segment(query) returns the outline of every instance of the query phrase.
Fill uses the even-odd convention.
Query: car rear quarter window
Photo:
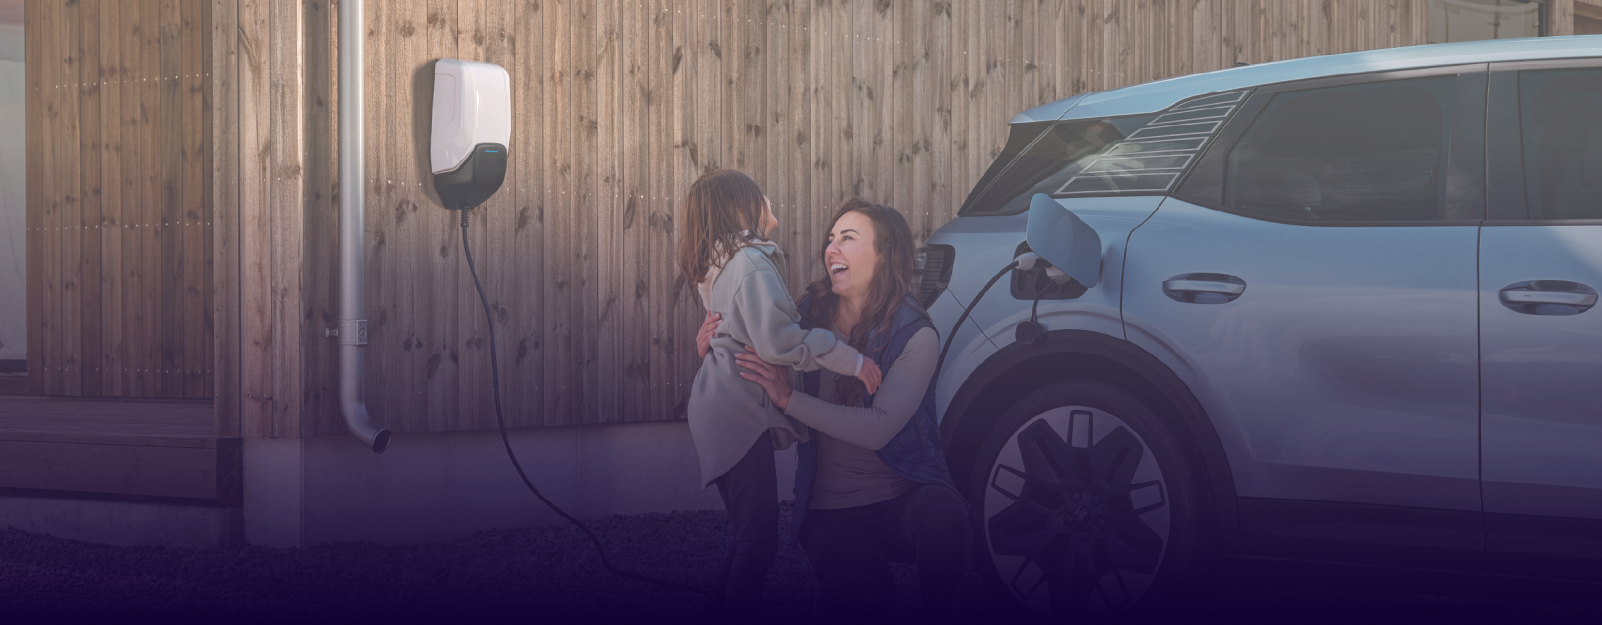
[[[1445,219],[1443,195],[1456,79],[1452,75],[1276,93],[1229,153],[1224,176],[1223,202],[1229,210],[1246,214],[1296,222],[1425,222]]]
[[[1521,72],[1519,79],[1520,112],[1525,172],[1525,189],[1530,218],[1539,220],[1602,219],[1602,68]]]
[[[1040,192],[1056,198],[1085,196],[1166,193],[1245,99],[1247,90],[1203,95],[1184,100],[1160,113],[1014,125],[1007,146],[971,194],[960,215],[1013,215],[1027,209],[1031,197]]]
[[[1079,173],[1083,166],[1150,122],[1156,115],[1137,116],[1013,125],[1007,146],[991,168],[996,174],[986,173],[961,211],[962,215],[995,215],[1014,214],[1027,209],[1030,197],[1037,193],[1052,194]],[[1008,149],[1016,145],[1026,145],[1009,156]]]

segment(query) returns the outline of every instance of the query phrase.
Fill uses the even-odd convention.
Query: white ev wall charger
[[[509,73],[496,64],[440,58],[435,64],[430,145],[430,166],[441,201],[449,209],[474,208],[495,193],[504,181],[511,124]]]

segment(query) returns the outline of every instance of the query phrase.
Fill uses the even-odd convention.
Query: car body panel
[[[1067,111],[1071,109],[1074,104],[1093,92],[1080,94],[1038,106],[1020,113],[1010,120],[1008,124],[1014,124],[1056,120],[1062,118]]]
[[[1152,213],[1162,198],[1158,196],[1071,198],[1054,200],[1097,230],[1103,244],[1101,282],[1074,300],[1041,300],[1038,310],[1039,320],[1046,330],[1088,330],[1122,338],[1123,332],[1119,310],[1123,250],[1128,234]],[[956,270],[946,291],[965,306],[994,274],[1012,262],[1018,245],[1024,241],[1027,213],[1008,216],[965,217],[956,219],[931,237],[928,243],[954,246]],[[1009,291],[1010,276],[1002,276],[970,314],[970,321],[983,329],[992,346],[990,353],[1015,341],[1015,329],[1019,322],[1029,320],[1031,301],[1015,299]],[[968,359],[954,345],[942,370],[937,393],[941,416],[968,373],[959,373],[958,358]],[[962,307],[929,311],[938,329],[945,335],[962,311]],[[974,341],[964,338],[966,330],[958,335],[958,343]]]
[[[1499,291],[1512,283],[1529,280],[1566,280],[1602,288],[1602,225],[1552,225],[1544,226],[1486,226],[1482,231],[1479,300],[1482,340],[1483,472],[1486,512],[1602,519],[1602,311],[1594,308],[1579,314],[1551,316],[1519,313],[1502,304]]]
[[[1161,359],[1196,392],[1228,452],[1239,496],[1479,510],[1475,282],[1476,226],[1318,228],[1261,221],[1170,199],[1131,237],[1125,271],[1124,315],[1129,340]],[[1186,303],[1168,297],[1161,285],[1172,276],[1196,272],[1228,274],[1247,284],[1238,300],[1220,304]]]
[[[1302,58],[1231,68],[1161,80],[1102,92],[1083,94],[1035,107],[1013,119],[1012,123],[1053,119],[1080,119],[1152,113],[1165,109],[1186,98],[1202,94],[1305,79],[1463,64],[1602,56],[1602,35],[1493,40],[1392,48]]]
[[[950,349],[938,372],[939,378],[950,382],[936,385],[936,412],[938,421],[945,414],[962,381],[967,379],[999,349],[986,337],[978,325],[970,319],[956,330],[956,338],[950,341]],[[966,301],[960,300],[948,289],[927,309],[934,324],[944,347],[957,319],[966,305]]]

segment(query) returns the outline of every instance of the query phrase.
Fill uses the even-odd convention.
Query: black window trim
[[[995,176],[987,180],[982,173],[979,182],[984,184],[982,189],[976,184],[963,203],[958,209],[957,216],[979,216],[983,217],[1012,215],[1017,213],[1006,213],[986,212],[974,214],[968,211],[994,184],[995,182],[1016,164],[1018,159],[1036,145],[1054,125],[1063,121],[1060,117],[1056,120],[1041,120],[1008,125],[1010,135],[1014,126],[1040,124],[1041,130],[1025,146],[1008,161],[1006,165],[997,171]]]
[[[1602,219],[1530,219],[1526,183],[1522,118],[1520,109],[1519,74],[1525,71],[1602,68],[1602,57],[1579,57],[1560,59],[1513,61],[1489,64],[1488,77],[1487,111],[1495,110],[1514,119],[1517,123],[1494,126],[1487,122],[1486,133],[1487,154],[1485,184],[1487,203],[1487,218],[1482,225],[1495,227],[1602,225]],[[1509,217],[1506,210],[1493,215],[1492,202],[1514,205],[1524,214],[1524,218]]]
[[[1311,227],[1413,227],[1472,226],[1481,224],[1485,213],[1483,168],[1481,164],[1485,161],[1485,138],[1483,132],[1473,132],[1474,127],[1483,129],[1486,108],[1484,80],[1488,69],[1487,62],[1323,77],[1258,86],[1238,111],[1217,134],[1211,144],[1205,147],[1194,164],[1175,184],[1171,197],[1203,207],[1260,221]],[[1418,221],[1309,222],[1277,218],[1233,209],[1224,205],[1222,198],[1222,181],[1228,157],[1240,138],[1276,94],[1372,83],[1434,77],[1447,75],[1479,76],[1479,91],[1477,103],[1467,91],[1473,91],[1474,84],[1459,83],[1454,110],[1468,103],[1470,115],[1454,115],[1448,151],[1447,179],[1443,186],[1443,193],[1478,195],[1480,218]],[[1479,178],[1478,185],[1471,180],[1458,181],[1465,176]],[[1472,109],[1477,104],[1478,116]]]
[[[1151,115],[1154,120],[1147,125],[1155,125],[1155,120],[1165,115],[1211,108],[1234,107],[1232,111],[1221,119],[1221,126],[1208,133],[1177,137],[1177,139],[1203,139],[1197,150],[1173,150],[1133,153],[1128,153],[1130,158],[1144,158],[1158,156],[1183,154],[1191,156],[1184,167],[1172,169],[1178,174],[1165,190],[1144,190],[1089,192],[1075,192],[1071,194],[1049,194],[1055,199],[1072,199],[1114,197],[1167,197],[1182,185],[1187,174],[1194,169],[1209,148],[1229,128],[1229,124],[1250,102],[1257,87],[1244,87],[1199,94],[1185,98],[1167,108],[1154,112],[1113,115],[1100,118],[1061,118],[1048,122],[1024,122],[1045,124],[1044,128],[996,175],[997,179],[1015,165],[1019,157],[1035,146],[1055,124],[1067,123],[1089,119],[1111,119]],[[992,187],[996,179],[986,180],[983,190],[976,186],[959,208],[958,217],[994,217],[1013,216],[1027,212],[1027,208],[1011,212],[993,212],[971,213],[964,212]],[[1244,92],[1244,96],[1232,101],[1198,106],[1193,102],[1235,92]],[[1171,122],[1163,126],[1176,125],[1189,122]],[[1139,141],[1127,138],[1123,142],[1135,143]],[[1206,122],[1215,121],[1219,118],[1207,118]],[[1159,141],[1163,138],[1155,138],[1151,141]],[[1114,159],[1125,155],[1113,155]],[[1064,115],[1072,111],[1071,107]]]

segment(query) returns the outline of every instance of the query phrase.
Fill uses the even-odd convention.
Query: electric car
[[[938,406],[952,471],[980,517],[980,571],[996,589],[1041,614],[1115,613],[1151,601],[1214,556],[1260,556],[1559,577],[1593,575],[1602,559],[1602,311],[1593,311],[1602,282],[1602,35],[1442,44],[1317,57],[1233,68],[1072,97],[1017,114],[1004,148],[951,220],[920,251],[916,292],[949,345],[938,374]],[[1041,216],[1074,222],[1068,230],[1036,226]]]

